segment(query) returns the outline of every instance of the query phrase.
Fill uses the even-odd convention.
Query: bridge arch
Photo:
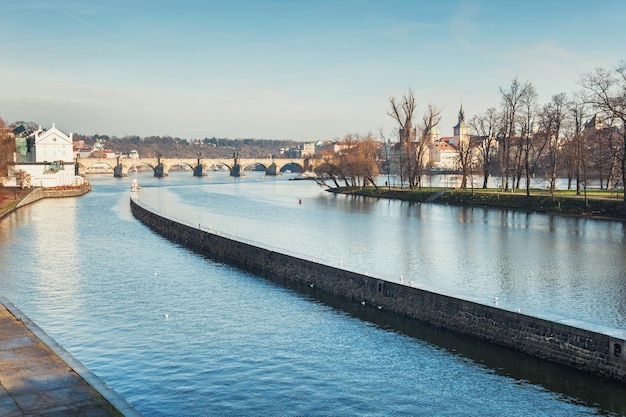
[[[280,172],[285,173],[288,171],[294,173],[300,173],[304,171],[304,166],[299,164],[295,162],[291,162],[281,166],[279,170]]]
[[[98,164],[105,164],[113,170],[118,163],[122,166],[122,174],[127,175],[129,171],[135,169],[140,171],[140,167],[149,167],[153,172],[159,163],[159,159],[155,158],[121,158],[117,159],[105,158],[78,158],[76,162],[79,166],[79,172],[86,175],[88,167]],[[287,170],[294,172],[301,172],[316,165],[316,160],[307,160],[300,158],[278,158],[274,159],[268,158],[239,158],[238,161],[243,170],[251,170],[250,166],[260,164],[267,170],[274,162],[277,171],[285,172]],[[229,158],[201,158],[200,161],[204,171],[221,170],[226,170],[231,171],[234,165],[234,161]],[[161,158],[160,159],[166,174],[173,165],[184,165],[193,168],[198,165],[198,158]]]
[[[78,159],[77,161],[79,172],[84,172],[82,173],[88,174],[113,173],[116,164],[114,161],[100,160],[96,162],[82,162],[86,159]]]
[[[268,164],[254,161],[244,164],[240,164],[242,172],[254,170],[252,171],[260,171],[260,169],[256,169],[259,167],[263,167],[262,171],[267,171],[268,167],[272,163]]]
[[[173,161],[168,161],[167,163],[163,163],[163,171],[164,175],[167,175],[172,168],[177,166],[186,167],[190,168],[193,172],[193,170],[197,164],[197,160],[195,165],[193,165],[189,161],[183,160],[175,160]]]

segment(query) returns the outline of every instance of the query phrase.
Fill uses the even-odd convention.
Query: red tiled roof
[[[451,151],[456,151],[456,147],[446,142],[438,142],[435,144],[440,151],[446,150]]]

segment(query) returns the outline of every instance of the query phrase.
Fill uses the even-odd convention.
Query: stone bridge
[[[175,158],[154,157],[134,159],[130,158],[78,158],[76,161],[80,175],[88,173],[88,169],[108,166],[113,170],[115,176],[126,176],[130,170],[150,167],[156,176],[167,176],[169,171],[173,167],[191,168],[194,176],[206,175],[206,171],[212,171],[221,169],[230,171],[233,176],[241,176],[246,169],[251,170],[259,165],[265,168],[267,174],[271,175],[288,170],[292,172],[300,172],[311,169],[313,160],[300,158]]]

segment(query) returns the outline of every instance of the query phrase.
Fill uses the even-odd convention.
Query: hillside
[[[180,138],[153,136],[142,138],[135,136],[128,136],[120,138],[103,135],[89,135],[74,134],[74,141],[83,140],[86,145],[92,145],[97,141],[104,143],[105,147],[116,152],[128,152],[136,149],[141,157],[154,157],[161,155],[170,158],[194,158],[200,156],[207,158],[213,158],[232,157],[235,150],[244,158],[259,158],[271,156],[279,157],[282,149],[299,147],[300,142],[288,140],[244,139],[206,138],[202,140],[189,141]]]

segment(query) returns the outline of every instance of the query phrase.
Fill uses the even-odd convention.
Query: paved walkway
[[[82,416],[86,417],[127,416],[142,416],[136,410],[42,331],[7,300],[0,296],[0,416],[7,417],[36,416]]]

